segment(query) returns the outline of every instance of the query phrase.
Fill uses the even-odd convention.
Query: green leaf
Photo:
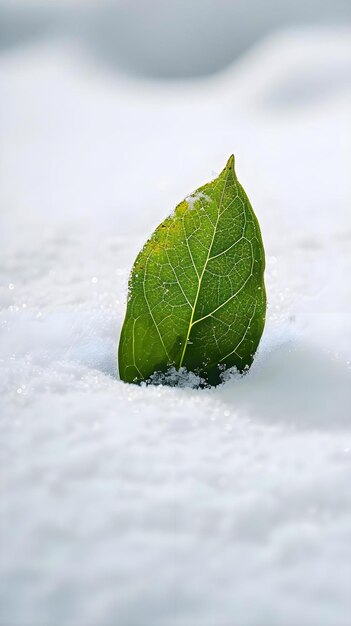
[[[148,379],[155,372],[165,372],[172,366],[178,369],[182,367],[199,375],[210,384],[219,384],[222,370],[235,366],[240,372],[251,365],[264,328],[266,305],[265,287],[263,278],[265,263],[264,251],[259,224],[244,190],[237,179],[234,167],[234,159],[232,155],[221,174],[213,181],[201,187],[177,206],[174,212],[154,232],[136,259],[130,278],[127,310],[119,345],[119,370],[122,381],[138,383]]]

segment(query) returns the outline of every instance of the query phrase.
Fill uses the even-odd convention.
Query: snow
[[[285,31],[259,45],[224,73],[189,83],[144,82],[105,70],[77,45],[59,38],[0,54],[1,130],[0,206],[1,210],[1,378],[1,521],[0,626],[189,626],[194,623],[203,626],[347,626],[351,619],[351,384],[351,334],[349,273],[351,232],[349,171],[350,167],[351,41],[346,28]],[[128,273],[137,252],[157,224],[183,199],[222,170],[230,154],[235,153],[237,173],[260,219],[267,257],[268,320],[257,359],[247,376],[232,375],[217,389],[127,385],[118,380],[116,365],[117,344],[125,310]]]
[[[200,200],[205,200],[209,197],[207,195],[202,192],[196,191],[196,192],[186,197],[185,200],[187,201],[188,207],[189,210],[193,210],[196,201]]]

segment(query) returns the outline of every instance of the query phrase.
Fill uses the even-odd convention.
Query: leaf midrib
[[[215,225],[214,226],[212,238],[211,243],[209,247],[208,253],[200,277],[197,271],[198,278],[198,285],[196,294],[190,318],[187,332],[178,368],[182,367],[191,331],[194,324],[193,321],[197,304],[198,298],[200,293],[202,282],[203,277],[208,263],[210,258],[219,221],[221,213],[221,208],[225,191],[226,190],[229,174],[231,172],[231,168],[229,167],[224,184],[218,208],[218,213]]]

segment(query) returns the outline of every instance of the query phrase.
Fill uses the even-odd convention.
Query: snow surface
[[[192,83],[149,83],[122,77],[101,68],[78,47],[62,40],[44,42],[0,55],[1,125],[0,205],[1,209],[1,439],[1,505],[0,626],[348,626],[351,622],[351,355],[350,280],[351,38],[346,30],[289,31],[264,42],[222,75]],[[214,390],[159,386],[139,387],[119,382],[116,369],[117,343],[125,309],[127,276],[137,251],[156,225],[183,199],[221,170],[231,152],[235,152],[237,173],[260,219],[267,256],[268,319],[259,353],[248,376],[232,378]]]

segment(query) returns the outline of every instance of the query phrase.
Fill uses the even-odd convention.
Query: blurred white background
[[[168,2],[156,0],[0,0],[0,45],[4,47],[21,45],[39,38],[62,35],[81,41],[108,63],[117,68],[144,76],[163,78],[189,78],[208,75],[224,68],[262,38],[282,28],[306,26],[343,25],[351,20],[351,9],[349,0],[298,0],[294,2],[287,0],[176,0]]]

